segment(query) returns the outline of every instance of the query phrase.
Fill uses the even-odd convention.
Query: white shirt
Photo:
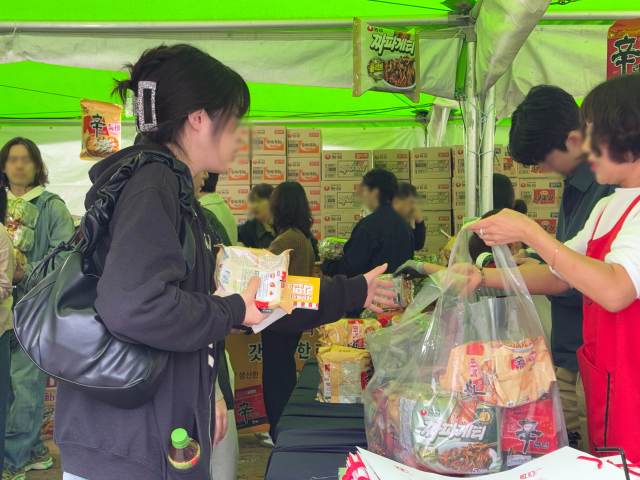
[[[594,208],[583,229],[573,238],[565,242],[565,246],[578,253],[585,255],[587,250],[587,244],[592,238],[597,239],[609,233],[630,205],[640,194],[640,187],[636,188],[617,188],[613,194],[600,200]],[[615,240],[611,245],[611,250],[605,257],[604,262],[611,264],[619,264],[624,268],[630,277],[636,289],[636,298],[640,298],[640,201],[630,212]],[[564,280],[558,273],[552,270],[555,275]],[[597,225],[597,230],[593,235]]]

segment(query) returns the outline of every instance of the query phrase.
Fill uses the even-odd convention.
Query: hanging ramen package
[[[354,21],[353,36],[354,65],[353,80],[353,96],[359,96],[369,90],[402,93],[417,104],[420,99],[419,39],[418,32],[414,29],[403,31],[373,26],[356,17]]]
[[[217,289],[215,293],[222,296],[243,292],[247,288],[249,280],[254,276],[259,276],[261,284],[255,298],[256,307],[264,313],[270,313],[277,308],[281,308],[287,313],[291,313],[293,306],[287,278],[289,262],[289,249],[279,255],[273,254],[267,250],[242,247],[231,247],[219,245],[215,275]]]
[[[568,445],[554,365],[536,310],[513,258],[506,246],[493,247],[493,259],[503,288],[492,290],[469,288],[471,258],[469,252],[470,232],[465,230],[458,235],[451,251],[448,268],[431,277],[395,325],[369,333],[366,338],[375,371],[364,392],[365,420],[369,450],[422,471],[455,476],[489,475],[513,468]],[[437,301],[433,315],[426,309],[436,297]]]
[[[82,119],[83,119],[82,130],[82,149],[80,155],[80,159],[87,160],[100,160],[120,150],[121,144],[121,123],[122,105],[92,100],[81,99]]]

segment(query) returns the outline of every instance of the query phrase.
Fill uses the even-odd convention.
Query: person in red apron
[[[519,268],[530,294],[555,295],[573,286],[584,295],[584,345],[578,352],[580,371],[585,392],[590,452],[597,455],[596,447],[622,447],[631,461],[640,461],[640,445],[635,436],[640,427],[640,389],[635,385],[640,365],[640,74],[618,76],[598,86],[586,97],[581,107],[581,118],[585,132],[584,149],[599,184],[620,184],[612,195],[601,200],[594,209],[584,228],[577,236],[563,244],[548,234],[534,221],[519,213],[505,209],[496,215],[477,221],[466,228],[478,234],[487,245],[501,245],[522,240],[546,261],[546,265],[524,265]],[[467,273],[468,288],[502,288],[499,272],[494,269],[481,270],[472,265],[456,265],[457,271]]]

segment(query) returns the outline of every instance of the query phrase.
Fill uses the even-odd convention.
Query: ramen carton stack
[[[322,130],[317,128],[291,128],[286,131],[287,143],[287,181],[298,182],[303,186],[310,205],[314,221],[312,228],[313,235],[320,239],[321,231],[321,215],[320,198],[321,178]]]
[[[526,175],[517,179],[518,183],[518,187],[516,191],[517,198],[522,199],[527,205],[527,215],[534,220],[550,234],[555,236],[557,230],[557,226],[564,183],[562,177],[558,176],[542,176],[538,173],[533,173],[540,170],[529,167]]]
[[[232,210],[235,221],[239,224],[246,220],[247,216],[248,206],[246,200],[241,198],[244,193],[250,191],[251,177],[251,127],[242,124],[239,128],[239,144],[234,158],[225,171],[219,175],[216,191],[223,197]]]

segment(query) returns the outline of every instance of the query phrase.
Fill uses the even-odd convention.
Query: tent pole
[[[478,113],[477,109],[478,105],[476,91],[476,71],[475,67],[476,51],[476,43],[477,39],[475,31],[475,26],[472,25],[465,28],[465,37],[467,45],[467,49],[465,83],[465,105],[463,114],[465,130],[464,152],[465,166],[465,217],[473,217],[477,216],[477,178],[478,160],[477,156],[478,148],[477,136],[478,122]]]
[[[484,99],[482,111],[485,117],[483,128],[482,146],[480,151],[481,155],[481,174],[480,187],[481,197],[480,214],[482,215],[493,209],[493,169],[494,151],[495,129],[495,106],[496,88],[494,84],[487,92]]]

